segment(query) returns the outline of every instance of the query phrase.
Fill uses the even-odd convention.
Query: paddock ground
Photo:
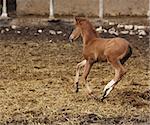
[[[7,31],[6,27],[1,27],[0,42],[0,125],[146,125],[150,124],[150,89],[148,84],[149,82],[149,41],[148,30],[146,31],[147,35],[140,39],[137,35],[118,35],[129,40],[133,48],[133,56],[126,62],[125,66],[128,71],[121,81],[115,86],[115,88],[106,99],[102,102],[88,95],[81,79],[79,93],[74,92],[75,89],[74,84],[75,68],[78,62],[83,61],[82,52],[82,43],[80,39],[72,43],[68,43],[68,37],[72,29],[72,24],[67,22],[54,22],[56,23],[51,23],[47,26],[22,26],[14,30],[8,27],[9,31]],[[93,90],[95,97],[99,98],[101,97],[104,86],[113,78],[114,72],[109,64],[105,63],[96,63],[93,67],[89,75],[88,80]],[[55,35],[50,34],[48,30],[62,31]],[[102,33],[101,37],[116,37],[107,33]],[[40,29],[41,33],[36,32]]]

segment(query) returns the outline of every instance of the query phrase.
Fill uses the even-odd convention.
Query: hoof
[[[77,90],[74,92],[78,93],[79,91],[79,89],[75,89]]]
[[[74,92],[78,93],[79,91],[79,84],[78,86],[79,83],[78,82],[74,84],[76,84],[76,91]]]
[[[100,100],[102,103],[104,101],[105,97],[101,97]]]

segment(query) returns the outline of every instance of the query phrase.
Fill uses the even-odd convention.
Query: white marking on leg
[[[77,83],[79,79],[79,69],[77,69],[75,79],[75,83]]]
[[[112,79],[105,87],[103,91],[105,92],[105,91],[113,86],[113,85],[117,82]]]
[[[103,96],[106,97],[108,95],[113,88],[114,87],[109,87],[111,88],[107,89],[106,94]]]
[[[90,87],[89,88],[89,83],[86,82],[85,84],[87,89],[89,93],[92,93],[92,91]]]
[[[83,61],[77,64],[76,71],[75,82],[76,84],[79,80],[79,73],[80,67],[84,66],[86,64],[86,60],[83,60]]]

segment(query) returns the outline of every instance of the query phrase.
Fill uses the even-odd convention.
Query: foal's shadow
[[[102,118],[96,114],[92,113],[88,114],[84,114],[79,116],[78,119],[78,120],[80,124],[81,125],[95,124],[101,123],[102,122]]]
[[[87,100],[92,100],[100,103],[104,103],[107,98],[106,96],[106,98],[101,95],[103,95],[102,93],[99,97],[98,92],[93,91],[92,93],[87,95]]]

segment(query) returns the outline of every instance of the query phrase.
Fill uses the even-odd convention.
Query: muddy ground
[[[73,27],[72,23],[64,21],[49,22],[47,26],[35,25],[37,26],[22,26],[16,29],[12,29],[10,26],[0,28],[0,107],[0,125],[146,125],[150,124],[150,89],[148,85],[149,81],[149,73],[148,75],[149,67],[149,37],[147,29],[147,35],[140,39],[137,35],[120,35],[118,36],[128,39],[133,48],[133,56],[126,62],[125,66],[128,71],[121,81],[117,85],[107,98],[102,102],[97,99],[101,97],[104,86],[113,78],[114,72],[109,64],[105,63],[98,63],[94,65],[89,75],[88,80],[93,90],[95,98],[87,95],[86,90],[81,80],[79,93],[75,93],[74,80],[75,72],[75,68],[78,62],[82,61],[83,58],[81,54],[82,50],[82,43],[80,38],[75,42],[69,44],[68,37]],[[100,37],[116,37],[108,33],[101,33]],[[51,34],[50,30],[54,30],[57,34]],[[62,32],[56,32],[61,30]]]

